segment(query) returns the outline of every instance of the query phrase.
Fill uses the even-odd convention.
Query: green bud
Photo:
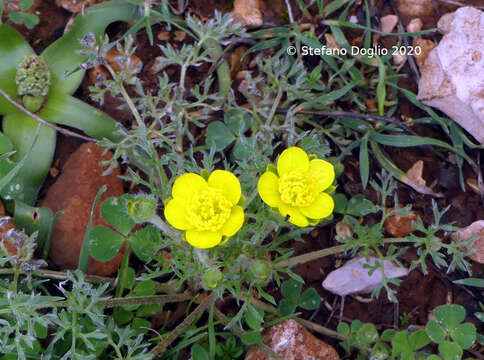
[[[272,272],[271,266],[266,262],[253,262],[249,268],[249,272],[252,276],[254,279],[266,281],[271,276]]]
[[[128,212],[132,219],[137,223],[142,223],[151,221],[156,212],[157,206],[157,202],[150,198],[146,196],[140,196],[135,199],[131,200],[127,200],[127,204]]]
[[[17,92],[19,96],[29,95],[33,97],[45,97],[48,93],[51,82],[51,75],[47,65],[44,59],[34,54],[27,54],[18,65],[16,75]]]
[[[42,106],[44,101],[44,97],[40,96],[24,95],[22,98],[23,106],[29,111],[34,113],[38,111]]]
[[[211,269],[209,270],[203,274],[202,279],[202,283],[205,289],[208,290],[213,290],[217,288],[221,283],[223,279],[223,274],[220,270],[216,269]]]

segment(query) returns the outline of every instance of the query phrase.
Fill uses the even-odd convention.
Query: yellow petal
[[[234,205],[238,203],[241,196],[241,188],[240,183],[236,176],[230,172],[225,170],[216,170],[212,172],[208,180],[208,185],[211,187],[220,189],[225,197]]]
[[[279,178],[273,172],[267,171],[260,178],[258,182],[258,191],[260,196],[264,202],[268,205],[272,207],[277,207],[281,201],[279,192],[278,188]]]
[[[277,168],[279,176],[291,171],[297,171],[306,172],[309,168],[309,160],[308,156],[305,151],[300,148],[296,147],[290,147],[282,152],[278,160],[277,164]]]
[[[173,198],[177,198],[189,200],[195,195],[208,186],[207,182],[199,175],[194,173],[188,173],[182,175],[176,179],[173,185],[172,192]]]
[[[330,163],[324,160],[320,159],[314,159],[310,161],[309,168],[309,173],[312,177],[316,179],[318,186],[318,191],[322,191],[326,189],[333,183],[335,176],[334,166]]]
[[[328,217],[333,211],[334,207],[334,202],[331,196],[323,192],[317,195],[319,196],[315,200],[309,207],[299,208],[302,214],[303,214],[309,218],[314,219],[320,219]]]
[[[186,208],[186,202],[178,198],[174,198],[167,203],[164,210],[164,214],[167,221],[174,227],[181,230],[187,230],[193,227],[189,224]]]
[[[211,248],[219,244],[222,239],[222,235],[219,233],[204,231],[188,230],[185,235],[186,241],[194,247],[203,249],[207,248]]]
[[[229,237],[234,235],[241,227],[244,221],[244,212],[242,207],[240,206],[235,206],[232,210],[230,217],[224,225],[222,229],[222,234]]]
[[[281,214],[285,217],[287,215],[289,215],[289,222],[297,226],[302,227],[308,226],[309,223],[307,218],[296,208],[291,207],[281,202],[279,206],[279,210]]]

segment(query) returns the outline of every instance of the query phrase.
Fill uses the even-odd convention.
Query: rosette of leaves
[[[106,138],[116,140],[116,124],[114,120],[102,112],[71,96],[80,84],[84,75],[84,70],[73,72],[84,60],[84,56],[78,52],[83,48],[81,40],[94,42],[102,35],[109,24],[116,21],[132,21],[137,14],[136,6],[122,1],[114,0],[91,7],[76,18],[70,31],[46,48],[40,56],[36,56],[34,51],[16,30],[5,24],[0,24],[0,57],[2,64],[0,68],[0,86],[11,98],[50,123],[67,126],[78,129],[96,139]],[[17,161],[27,156],[24,164],[15,178],[14,187],[7,186],[1,193],[3,197],[14,198],[31,205],[35,202],[38,191],[50,168],[56,144],[56,131],[42,124],[37,141],[31,150],[38,122],[10,103],[7,99],[0,95],[0,115],[3,115],[3,132],[10,138],[15,151],[10,160]],[[7,174],[0,173],[1,178]]]

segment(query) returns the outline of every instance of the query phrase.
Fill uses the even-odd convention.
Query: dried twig
[[[10,97],[4,90],[0,88],[0,94],[7,99],[10,103],[29,116],[40,123],[61,133],[65,135],[75,137],[80,139],[89,141],[93,142],[97,142],[97,140],[89,137],[78,134],[74,132],[57,126],[50,123],[36,115],[25,108]]]
[[[199,314],[200,314],[208,308],[214,300],[216,295],[213,291],[213,293],[206,297],[198,306],[198,307],[187,316],[182,323],[181,323],[161,342],[150,351],[152,357],[160,356],[165,353],[169,345],[184,331],[196,320]]]

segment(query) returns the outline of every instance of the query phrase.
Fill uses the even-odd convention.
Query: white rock
[[[480,143],[484,144],[484,12],[472,7],[462,7],[456,11],[448,28],[448,33],[444,36],[439,44],[427,57],[419,84],[418,99],[426,104],[437,108],[444,112],[463,127],[477,139]]]
[[[397,24],[399,19],[396,15],[391,14],[381,17],[380,21],[381,25],[381,31],[387,33],[391,33]]]
[[[368,262],[364,256],[360,256],[349,261],[343,266],[333,271],[327,276],[322,285],[327,290],[340,296],[343,296],[356,293],[369,293],[379,286],[382,280],[382,274],[379,269],[375,270],[372,275],[368,275],[369,269],[363,266],[366,264],[373,265],[378,259],[374,257],[370,257]],[[387,259],[384,263],[385,274],[387,278],[398,278],[408,275],[408,269],[398,266]]]

